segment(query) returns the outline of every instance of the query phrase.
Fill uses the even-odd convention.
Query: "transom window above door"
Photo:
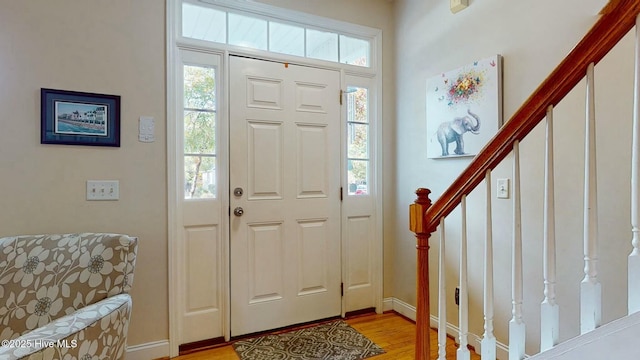
[[[183,37],[285,54],[364,67],[371,67],[371,40],[357,37],[335,31],[310,27],[302,24],[274,19],[250,13],[245,13],[208,4],[183,1],[182,7],[182,27],[181,32]]]

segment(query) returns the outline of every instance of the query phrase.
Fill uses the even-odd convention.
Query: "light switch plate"
[[[468,0],[450,0],[450,8],[452,13],[456,13],[468,7]]]
[[[88,180],[86,186],[86,201],[113,201],[119,199],[119,180]]]
[[[155,129],[155,122],[153,117],[141,116],[139,119],[139,142],[153,142],[155,139],[154,133]]]
[[[507,178],[503,178],[501,179],[497,179],[497,198],[502,199],[508,199],[509,197],[510,192],[509,185],[509,179]]]

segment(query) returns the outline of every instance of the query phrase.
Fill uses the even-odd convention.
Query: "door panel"
[[[297,146],[298,162],[297,166],[298,172],[297,177],[298,181],[297,186],[298,190],[297,194],[298,198],[326,198],[328,194],[328,189],[331,175],[328,166],[331,159],[325,158],[331,152],[327,149],[328,143],[327,135],[328,127],[323,125],[303,125],[297,124]]]
[[[278,200],[282,199],[283,189],[283,160],[282,156],[283,142],[283,134],[282,123],[270,122],[261,122],[248,120],[248,140],[248,183],[250,200]]]
[[[327,244],[327,225],[326,220],[309,220],[298,222],[299,230],[298,236],[300,243],[298,258],[300,271],[299,278],[298,295],[309,295],[328,291],[328,283],[326,266],[328,266],[325,251]]]
[[[271,109],[282,110],[283,94],[284,92],[282,80],[278,79],[247,77],[247,106],[253,108]]]
[[[373,237],[374,224],[370,216],[352,216],[347,218],[346,222],[345,257],[346,266],[345,287],[345,292],[349,293],[345,300],[346,311],[353,311],[373,307],[375,307],[375,297],[372,290],[374,286],[374,256],[371,244]]]
[[[340,274],[340,108],[338,100],[340,77],[338,72],[231,56],[230,66],[230,188],[240,187],[246,190],[242,196],[231,196],[231,209],[243,208],[242,216],[232,215],[230,220],[231,282],[231,335],[235,336],[339,315],[341,311]]]
[[[217,296],[219,287],[217,267],[206,262],[200,261],[201,256],[206,258],[215,259],[219,256],[216,251],[218,239],[216,227],[198,227],[194,228],[186,228],[186,245],[187,253],[186,262],[190,279],[186,282],[187,292],[188,308],[192,311],[212,308],[215,309],[219,308],[218,298]],[[197,279],[193,278],[197,273]]]
[[[280,299],[283,297],[283,260],[282,256],[283,240],[283,234],[282,223],[273,223],[271,224],[254,224],[248,226],[248,261],[246,265],[250,271],[250,275],[248,284],[249,292],[249,304]]]

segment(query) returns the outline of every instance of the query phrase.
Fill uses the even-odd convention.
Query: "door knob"
[[[242,216],[244,212],[243,208],[241,207],[236,207],[234,210],[234,215],[238,216]]]
[[[236,188],[235,188],[233,193],[234,193],[235,196],[239,197],[243,195],[243,189],[239,187],[238,187]]]

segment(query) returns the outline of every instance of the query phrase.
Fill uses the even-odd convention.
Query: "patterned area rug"
[[[294,331],[273,335],[268,335],[251,339],[237,341],[233,346],[241,360],[295,360],[304,359],[351,360],[364,359],[376,355],[384,353],[384,350],[343,321],[340,320]]]

